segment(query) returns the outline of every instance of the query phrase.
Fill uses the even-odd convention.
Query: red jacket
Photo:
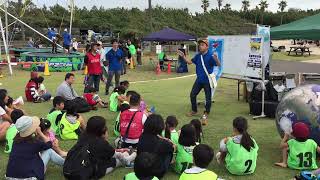
[[[33,102],[31,101],[39,100],[40,97],[39,96],[37,91],[38,87],[38,84],[31,80],[27,83],[27,84],[25,88],[25,94],[27,101]]]
[[[89,105],[93,106],[97,104],[97,102],[93,100],[93,95],[90,93],[84,93],[84,95],[83,96]]]
[[[138,111],[135,115],[132,123],[131,124],[128,135],[127,139],[139,139],[143,131],[144,126],[142,122],[143,114],[143,112]],[[126,110],[120,113],[120,131],[121,137],[124,137],[128,126],[132,117],[136,111],[132,111]]]
[[[98,52],[95,56],[90,52],[89,51],[86,55],[86,61],[88,62],[86,62],[88,69],[88,74],[91,75],[98,75],[102,74],[102,71],[100,61],[100,57],[101,57],[99,53]]]

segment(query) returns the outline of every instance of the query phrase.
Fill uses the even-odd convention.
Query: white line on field
[[[173,80],[177,79],[181,79],[189,77],[192,77],[196,75],[197,74],[191,74],[193,75],[188,75],[179,77],[169,78],[164,79],[150,80],[140,81],[130,82],[130,84],[143,83],[153,82],[162,81]]]

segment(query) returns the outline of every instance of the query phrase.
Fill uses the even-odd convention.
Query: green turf
[[[279,148],[280,138],[277,132],[273,119],[265,119],[253,120],[249,113],[249,108],[248,104],[242,101],[237,101],[236,81],[222,79],[219,83],[220,84],[215,97],[215,102],[212,108],[212,112],[209,117],[209,125],[204,128],[204,142],[210,145],[216,150],[221,139],[232,134],[232,120],[237,116],[244,116],[248,118],[250,127],[249,131],[256,140],[260,148],[256,172],[252,175],[243,177],[233,176],[228,173],[223,166],[217,165],[216,160],[212,162],[209,168],[225,179],[288,179],[294,176],[298,172],[291,170],[276,167],[272,164],[280,159],[280,152]],[[158,81],[143,83],[131,83],[130,90],[137,90],[143,97],[148,104],[156,106],[156,111],[165,117],[169,115],[176,115],[179,120],[179,127],[191,120],[185,116],[185,113],[190,110],[189,94],[195,77],[189,77],[187,78],[164,81]],[[0,78],[1,85],[0,88],[4,88],[8,89],[11,96],[16,97],[20,95],[24,95],[24,87],[29,77],[29,72],[15,70],[15,75],[11,77]],[[165,72],[158,76],[152,71],[150,65],[139,69],[130,70],[128,74],[122,77],[122,79],[127,79],[131,81],[135,81],[153,79],[158,79],[170,77],[176,77],[175,73],[168,75]],[[112,113],[105,109],[99,109],[82,115],[86,118],[95,115],[100,115],[106,118],[109,130],[110,142],[115,138],[112,131],[116,114]],[[23,107],[29,115],[34,115],[44,117],[51,107],[51,102],[36,104],[26,103]],[[56,87],[60,84],[64,77],[64,73],[51,73],[51,76],[47,77],[44,82],[49,91],[55,94]],[[61,168],[50,164],[46,173],[46,179],[51,180],[58,180],[63,179]],[[125,174],[131,171],[131,169],[119,168],[103,179],[110,179],[121,180]],[[3,153],[4,146],[0,145],[0,177],[4,177],[8,156]],[[76,72],[76,84],[74,85],[78,93],[81,94],[83,87],[82,81],[84,76],[80,72]],[[67,149],[71,148],[75,141],[60,141],[62,148]],[[170,180],[178,179],[178,175],[170,171],[164,178]],[[204,93],[199,95],[198,99],[204,100]],[[194,66],[188,67],[192,72],[188,74],[194,73]],[[200,107],[199,112],[203,111],[204,107]],[[101,94],[102,98],[106,98],[107,97]]]
[[[293,53],[292,52],[290,56],[289,56],[287,52],[273,52],[272,55],[272,59],[276,60],[280,60],[295,61],[304,61],[320,59],[320,55],[315,55],[311,53],[311,56],[308,55],[310,54],[306,54],[302,56],[300,55],[296,55]]]

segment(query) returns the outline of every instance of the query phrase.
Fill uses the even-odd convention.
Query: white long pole
[[[5,49],[6,56],[8,63],[10,75],[14,74],[13,73],[12,70],[10,57],[8,48],[7,43],[7,42],[3,28],[3,26],[1,16],[0,17],[0,25],[2,37]]]
[[[7,13],[7,14],[24,25],[30,29],[35,32],[39,35],[48,40],[51,42],[53,41],[46,36],[41,33],[24,22],[11,14],[8,12]],[[4,9],[0,7],[0,10],[4,12],[6,11]],[[57,44],[57,46],[60,46],[58,47],[63,48],[61,45]]]
[[[74,0],[70,0],[71,10],[70,25],[70,30],[69,28],[70,34],[71,36],[72,34],[72,29],[73,19],[74,5]]]
[[[6,34],[5,32],[7,42],[8,44],[6,45],[9,45],[9,36],[8,21],[8,13],[7,15],[8,11],[7,13],[8,5],[8,0],[5,0],[4,4],[5,10],[5,24],[6,32],[5,30]]]

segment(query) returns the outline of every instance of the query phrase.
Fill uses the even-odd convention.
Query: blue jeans
[[[48,92],[46,92],[46,93],[40,96],[40,97],[46,101],[50,100],[51,96],[52,95]]]
[[[102,75],[91,75],[93,74],[89,75],[88,79],[84,92],[87,93],[88,93],[88,87],[92,87],[96,89],[97,92],[99,92],[99,87],[101,76]]]
[[[197,112],[197,96],[203,88],[205,92],[206,103],[205,104],[205,112],[209,114],[210,112],[212,100],[211,102],[212,97],[211,94],[212,93],[211,88],[209,83],[200,83],[196,81],[195,82],[192,88],[190,95],[190,99],[192,107],[192,110],[193,112]]]
[[[49,150],[46,150],[42,152],[41,153],[41,158],[43,162],[45,167],[46,167],[50,159],[54,164],[61,166],[63,166],[65,160],[58,154],[52,149],[47,149]]]

